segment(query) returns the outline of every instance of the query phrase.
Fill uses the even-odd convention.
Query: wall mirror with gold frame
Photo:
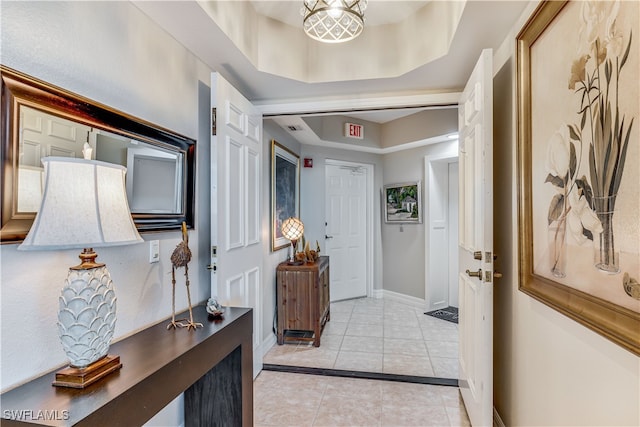
[[[140,232],[179,229],[183,220],[192,229],[194,220],[195,158],[195,140],[188,138],[8,68],[1,65],[2,82],[1,123],[2,162],[0,162],[2,181],[0,243],[9,243],[23,240],[30,228],[42,198],[43,180],[42,156],[82,157],[82,149],[88,144],[94,159],[127,166],[126,184],[129,203],[133,218]]]

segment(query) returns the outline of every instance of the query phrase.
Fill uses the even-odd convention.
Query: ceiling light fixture
[[[364,25],[364,12],[368,4],[368,0],[304,0],[301,12],[303,16],[303,27],[306,34],[310,37],[321,42],[332,43],[338,43],[348,41],[354,39],[362,32]]]

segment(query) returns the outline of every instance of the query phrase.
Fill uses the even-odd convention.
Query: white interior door
[[[448,246],[449,236],[449,228],[457,223],[450,224],[448,220],[448,203],[449,193],[448,170],[448,160],[444,158],[426,156],[425,161],[426,181],[428,186],[427,191],[428,226],[427,269],[425,294],[427,302],[427,311],[442,309],[449,305],[449,271],[446,267],[449,263],[449,252],[442,249]]]
[[[49,114],[23,105],[20,109],[19,149],[18,190],[17,212],[37,212],[40,206],[44,187],[43,178],[44,170],[40,159],[49,156],[83,158],[82,150],[84,144],[88,139],[90,127]]]
[[[330,300],[334,301],[367,296],[367,247],[366,243],[367,221],[367,168],[361,165],[326,163],[326,235],[325,244],[331,263],[330,286]]]
[[[212,72],[211,83],[211,104],[215,110],[211,146],[211,263],[213,267],[211,275],[211,292],[223,306],[253,307],[253,346],[254,376],[258,374],[262,366],[261,342],[262,324],[262,297],[261,293],[262,259],[263,254],[260,228],[261,220],[260,197],[262,118],[261,113],[220,75]]]
[[[449,306],[458,307],[458,183],[457,170],[458,152],[455,146],[455,155],[446,154],[425,157],[425,181],[427,185],[427,238],[425,242],[425,288],[426,310],[431,311],[445,308]],[[454,170],[457,175],[452,175]]]
[[[449,272],[448,277],[448,284],[449,298],[448,305],[454,307],[459,307],[458,296],[459,298],[458,281],[458,228],[457,224],[458,218],[458,192],[459,184],[458,173],[459,175],[458,161],[448,163],[448,182],[449,186],[448,203],[448,221],[449,225],[448,232],[448,268]]]
[[[472,426],[491,426],[493,417],[492,404],[493,385],[492,379],[493,273],[493,194],[492,171],[492,50],[484,50],[475,67],[459,102],[459,214],[459,331],[460,335],[459,362],[460,389]]]

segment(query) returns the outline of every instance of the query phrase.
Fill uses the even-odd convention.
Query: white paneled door
[[[446,154],[425,157],[425,181],[427,185],[427,202],[426,206],[428,230],[426,244],[425,285],[426,307],[427,311],[442,309],[449,306],[458,307],[458,163],[457,150],[454,156]]]
[[[83,158],[82,150],[85,142],[89,141],[90,127],[49,114],[23,105],[20,109],[19,132],[20,137],[18,158],[19,166],[17,213],[37,212],[41,204],[43,187],[43,169],[41,158],[49,156]],[[91,143],[95,148],[95,140]]]
[[[449,306],[459,307],[458,296],[459,298],[458,285],[458,229],[457,225],[458,217],[458,206],[459,172],[458,161],[448,163],[448,185],[449,189],[448,206],[448,222],[449,226],[447,246],[449,275],[448,273]]]
[[[332,163],[328,161],[326,165],[326,230],[325,243],[331,263],[330,288],[330,300],[334,301],[367,296],[367,168],[362,165],[350,164],[338,162]]]
[[[258,374],[262,366],[261,342],[262,326],[262,296],[261,292],[262,258],[260,195],[262,119],[261,113],[239,92],[217,73],[212,73],[211,82],[212,123],[211,154],[211,292],[223,306],[253,307],[253,323],[254,377]]]
[[[459,290],[459,377],[460,389],[472,426],[491,426],[493,422],[492,342],[493,312],[493,237],[492,124],[492,50],[484,50],[464,90],[459,103]]]

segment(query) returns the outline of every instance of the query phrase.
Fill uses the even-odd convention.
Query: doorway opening
[[[427,207],[427,223],[425,245],[425,295],[426,311],[440,310],[449,307],[458,307],[458,159],[457,155],[445,155],[425,156],[425,184]]]
[[[320,141],[306,126],[298,122],[303,129],[290,132],[301,145],[321,145],[324,149],[316,149],[325,162],[321,167],[326,176],[315,173],[314,178],[324,181],[325,207],[316,201],[322,196],[317,193],[311,218],[325,214],[326,227],[314,230],[320,238],[323,231],[327,237],[321,252],[329,254],[332,281],[338,274],[339,262],[345,260],[346,270],[352,268],[350,255],[332,255],[330,246],[335,240],[332,227],[327,180],[327,169],[334,167],[346,174],[366,173],[368,181],[366,193],[369,207],[366,215],[354,215],[358,222],[366,223],[367,285],[366,298],[342,296],[332,288],[330,309],[331,316],[322,333],[320,347],[314,347],[307,342],[291,342],[271,348],[264,357],[264,370],[300,370],[310,374],[315,369],[333,375],[380,375],[386,378],[395,374],[395,381],[417,381],[453,385],[457,385],[458,371],[458,325],[444,320],[424,315],[424,300],[417,303],[409,298],[401,300],[386,297],[383,289],[374,289],[374,273],[381,265],[374,266],[374,251],[381,249],[379,230],[375,227],[380,227],[380,182],[374,182],[374,171],[380,175],[382,171],[358,158],[333,149],[342,149],[345,143]],[[425,146],[422,140],[417,143],[385,148],[348,145],[351,150],[383,156],[389,153]],[[279,115],[266,113],[265,117],[280,125],[291,124],[301,114],[289,115],[277,122]],[[448,134],[428,139],[430,143],[449,142]],[[418,158],[418,173],[422,172],[422,160]],[[457,155],[457,146],[455,151],[447,149],[447,155]]]

